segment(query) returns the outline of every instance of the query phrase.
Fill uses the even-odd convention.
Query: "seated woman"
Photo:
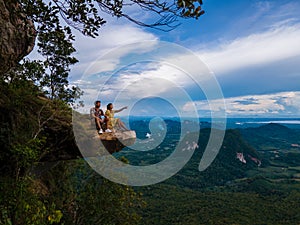
[[[108,120],[107,125],[108,130],[114,130],[116,128],[122,130],[128,130],[123,122],[118,118],[114,118],[114,113],[117,113],[123,111],[125,109],[127,109],[127,107],[124,107],[118,110],[113,110],[113,105],[114,104],[110,103],[107,105],[107,109],[105,113],[105,114]]]

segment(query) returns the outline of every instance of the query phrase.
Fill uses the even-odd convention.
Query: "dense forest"
[[[205,171],[199,172],[198,166],[207,142],[210,131],[208,127],[201,130],[198,144],[198,148],[191,159],[180,172],[162,183],[147,187],[133,188],[137,191],[143,193],[143,198],[147,204],[146,208],[139,210],[143,224],[273,224],[299,224],[300,218],[298,213],[300,206],[300,191],[299,175],[300,151],[295,143],[300,143],[300,128],[292,129],[285,126],[272,123],[255,128],[233,129],[227,130],[219,153],[211,165]],[[174,150],[170,147],[174,142],[171,134],[170,140],[163,143],[153,152],[149,151],[136,153],[124,150],[115,155],[119,157],[125,156],[133,165],[143,165],[164,159]],[[172,134],[180,129],[180,123],[176,121],[165,120]],[[133,125],[140,127],[146,121],[134,121]],[[243,153],[244,160],[238,158],[238,153]]]
[[[0,0],[0,143],[1,147],[0,162],[0,224],[137,224],[140,218],[136,209],[145,205],[139,194],[130,187],[120,185],[110,182],[97,174],[82,159],[67,161],[48,162],[49,158],[68,154],[80,156],[72,134],[71,115],[72,110],[82,104],[79,100],[79,105],[75,104],[76,99],[79,99],[82,93],[80,89],[74,86],[69,86],[69,74],[72,65],[79,62],[73,55],[76,50],[73,46],[75,39],[71,29],[79,30],[83,35],[94,37],[99,36],[98,31],[106,21],[101,17],[102,13],[118,17],[123,17],[141,26],[156,27],[166,30],[173,29],[178,25],[176,22],[178,17],[189,18],[199,18],[204,12],[200,6],[203,1],[179,1],[170,5],[164,1],[130,1],[131,7],[139,6],[158,16],[158,20],[148,24],[124,13],[121,9],[126,6],[120,1],[72,1],[14,0],[8,1]],[[31,60],[25,57],[37,46],[40,60]]]
[[[204,173],[199,173],[197,166],[204,150],[210,130],[209,125],[201,131],[198,144],[199,148],[189,163],[176,175],[160,184],[144,187],[131,187],[114,183],[100,176],[81,157],[72,132],[72,111],[84,103],[79,101],[83,91],[74,86],[69,86],[69,74],[73,65],[79,61],[73,56],[76,50],[73,46],[75,39],[71,29],[76,29],[86,36],[96,37],[100,28],[106,23],[95,4],[100,5],[101,13],[107,13],[112,16],[123,17],[139,25],[167,30],[174,29],[177,25],[177,17],[198,19],[204,12],[201,7],[203,1],[190,1],[178,0],[171,4],[166,1],[129,1],[131,5],[140,7],[158,15],[159,20],[148,24],[122,12],[123,1],[87,1],[0,0],[0,107],[0,224],[10,225],[27,224],[123,224],[300,224],[299,148],[290,146],[295,143],[300,144],[299,131],[276,125],[264,126],[257,129],[227,130],[220,153],[211,166]],[[172,141],[168,136],[157,152],[134,154],[125,150],[113,155],[120,160],[136,165],[146,165],[160,160],[171,154],[173,144],[177,141],[176,136],[180,123],[168,120]],[[35,45],[42,59],[33,61],[26,57]],[[144,121],[136,121],[135,130],[143,135],[147,132]],[[72,160],[49,160],[58,158],[62,159],[67,155],[77,156]],[[244,163],[237,158],[237,153],[244,155],[248,163]]]
[[[1,164],[0,170],[1,174],[0,181],[0,205],[1,211],[0,224],[52,224],[56,223],[73,224],[136,224],[140,217],[135,212],[134,207],[145,205],[138,195],[132,188],[119,185],[108,181],[98,175],[81,159],[68,161],[46,162],[41,159],[50,154],[62,154],[67,151],[78,151],[71,134],[71,110],[69,106],[61,101],[50,100],[44,96],[32,82],[24,80],[15,80],[9,84],[2,82],[1,87],[1,132],[0,136],[1,148],[0,160]]]

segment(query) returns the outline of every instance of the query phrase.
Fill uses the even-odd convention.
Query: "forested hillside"
[[[201,0],[178,0],[174,1],[156,0],[145,1],[141,0],[115,1],[86,0],[82,1],[66,0],[0,0],[0,225],[37,225],[60,224],[71,225],[102,224],[106,225],[163,224],[242,224],[288,224],[293,225],[300,224],[300,131],[276,124],[271,124],[255,128],[226,130],[225,137],[221,148],[212,164],[205,171],[199,172],[198,167],[211,131],[209,122],[202,122],[200,136],[196,132],[199,124],[185,119],[184,124],[190,126],[187,135],[199,136],[196,150],[190,161],[177,174],[161,183],[144,187],[132,187],[111,182],[95,172],[81,156],[72,131],[72,111],[85,105],[80,99],[83,94],[82,89],[70,84],[70,73],[77,62],[74,31],[93,39],[101,34],[100,30],[107,22],[107,15],[118,18],[123,18],[139,26],[166,31],[171,31],[179,25],[178,19],[197,19],[204,14]],[[180,141],[181,121],[169,119],[165,119],[167,135],[160,145],[149,151],[135,151],[128,148],[112,155],[124,163],[142,166],[154,164],[168,157]],[[139,139],[149,141],[144,137],[150,130],[148,121],[136,119],[130,122]],[[38,58],[33,60],[27,56],[34,48]],[[139,20],[134,12],[137,8],[145,16]],[[179,155],[178,160],[185,155],[183,150]],[[159,37],[150,33],[144,36]],[[193,31],[199,29],[192,24]],[[235,100],[235,104],[244,102]],[[92,130],[97,138],[96,130]]]
[[[298,212],[300,207],[299,202],[299,166],[300,152],[298,147],[293,147],[290,143],[300,143],[298,131],[278,124],[271,124],[249,129],[227,129],[222,147],[213,163],[204,171],[200,172],[198,167],[211,130],[206,128],[201,130],[198,144],[200,148],[195,150],[194,155],[184,168],[175,175],[162,183],[147,187],[134,189],[142,192],[147,205],[145,209],[140,210],[142,217],[142,223],[147,224],[247,224],[298,224],[300,220]],[[163,144],[155,150],[136,153],[124,150],[116,155],[125,156],[136,165],[146,165],[154,159],[159,162],[169,156],[171,150],[167,144]],[[180,123],[168,120],[167,127],[173,127],[169,130],[180,130]],[[265,141],[273,138],[285,144],[280,147],[277,141],[271,142]],[[258,147],[267,145],[271,151]],[[173,136],[170,134],[168,143],[172,143]],[[146,123],[142,121],[131,124]],[[251,140],[254,135],[259,138]],[[150,132],[145,128],[143,133]],[[139,131],[143,132],[140,126]],[[256,147],[250,145],[254,143]]]

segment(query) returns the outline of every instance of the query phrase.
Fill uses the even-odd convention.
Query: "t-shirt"
[[[94,107],[93,106],[90,110],[90,115],[91,119],[94,118],[93,115],[97,117],[101,118],[101,116],[104,116],[104,113],[102,109]]]

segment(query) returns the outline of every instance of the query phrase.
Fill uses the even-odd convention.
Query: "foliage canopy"
[[[201,7],[202,1],[188,0],[169,1],[151,0],[130,0],[126,1],[118,0],[19,0],[24,15],[35,24],[38,52],[43,58],[38,60],[23,59],[20,63],[5,74],[0,77],[0,142],[1,146],[0,163],[0,224],[98,224],[137,224],[140,218],[135,212],[134,207],[142,207],[143,203],[137,193],[131,188],[111,183],[92,172],[80,161],[75,162],[61,163],[53,169],[42,175],[36,172],[33,168],[37,163],[47,152],[66,148],[74,142],[71,130],[71,108],[82,93],[78,87],[70,86],[68,78],[71,66],[79,61],[73,56],[76,50],[73,46],[75,38],[72,32],[72,28],[79,30],[84,36],[97,37],[99,30],[106,22],[100,13],[104,13],[117,17],[123,17],[141,26],[150,27],[167,31],[173,29],[179,25],[178,18],[199,18],[204,12]],[[127,9],[137,8],[144,12],[153,14],[154,21],[144,21],[134,17]],[[81,183],[83,177],[85,182]]]

